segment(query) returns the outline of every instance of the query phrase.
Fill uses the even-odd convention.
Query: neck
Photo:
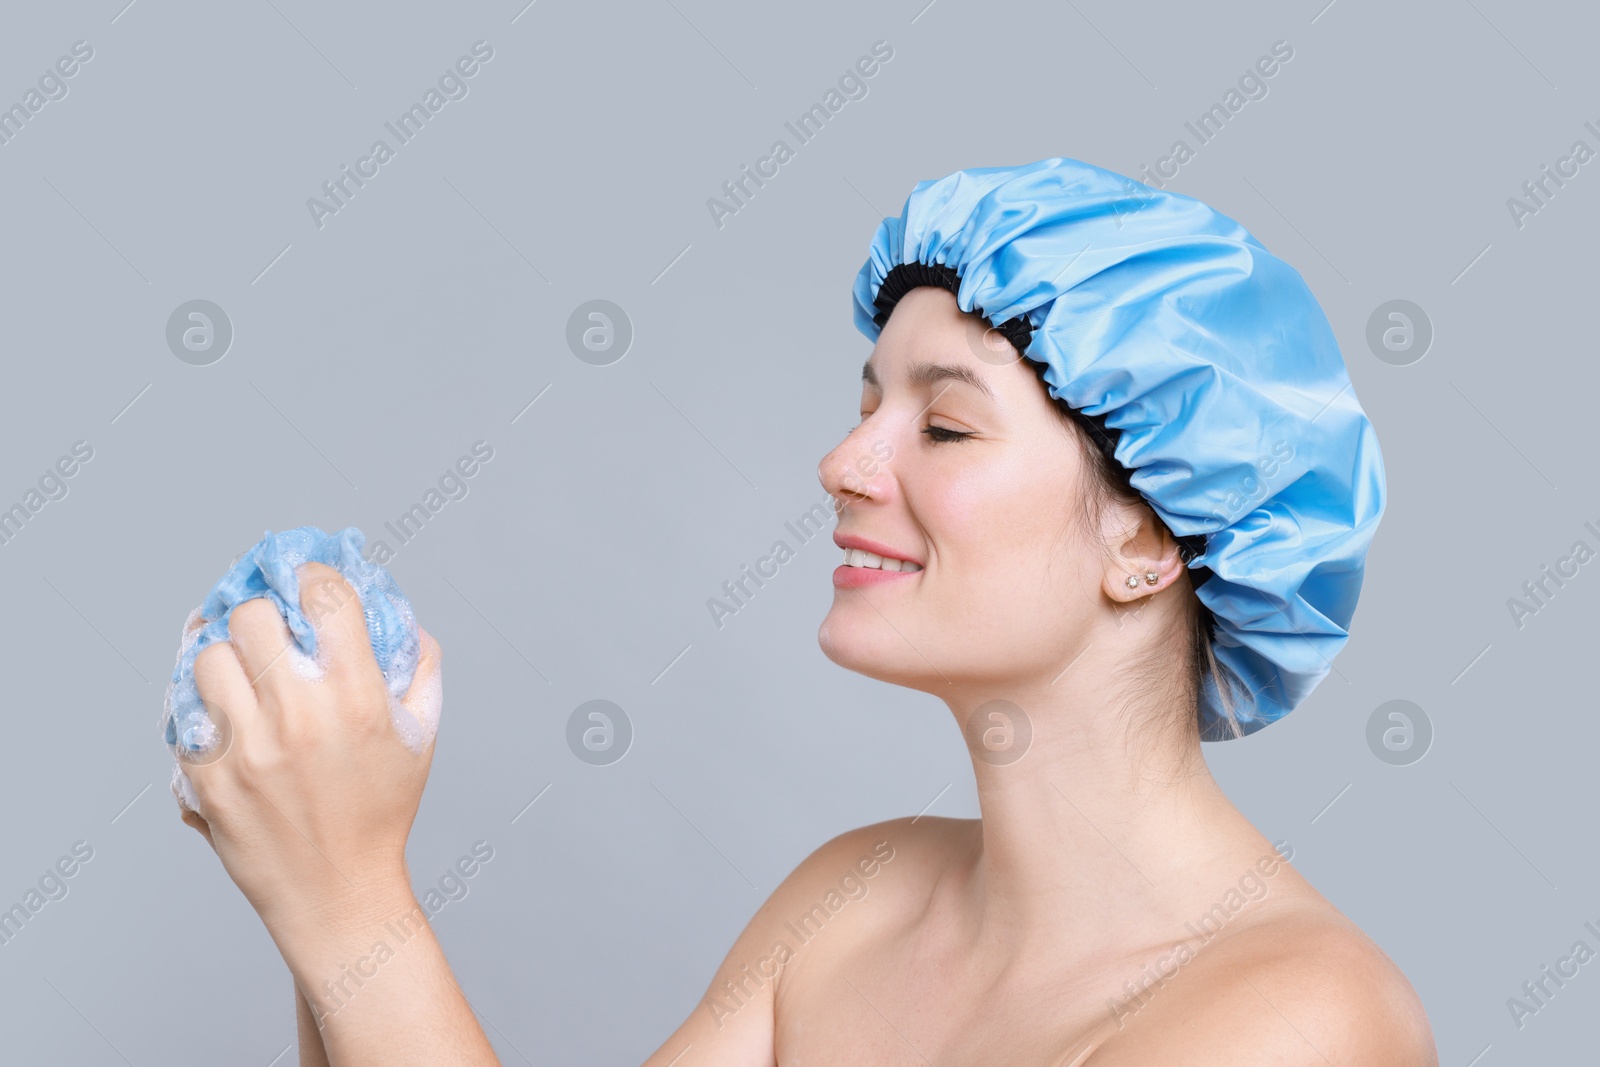
[[[977,943],[1007,954],[1038,950],[1082,957],[1125,945],[1143,929],[1156,938],[1181,929],[1227,892],[1271,846],[1224,796],[1205,764],[1196,730],[1171,727],[1173,707],[1135,706],[1089,681],[1060,681],[1007,692],[998,704],[992,694],[946,700],[964,728],[973,757],[981,814],[981,839],[962,877],[964,924]],[[1016,719],[1021,708],[1026,722],[1013,722],[1008,752],[1005,717]],[[1105,671],[1083,670],[1079,679],[1106,678]]]

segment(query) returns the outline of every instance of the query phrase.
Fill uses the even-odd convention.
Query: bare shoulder
[[[924,888],[946,870],[953,860],[976,846],[980,839],[979,820],[921,816],[897,818],[846,831],[822,844],[797,866],[791,878],[808,884],[836,876],[843,863],[865,850],[879,857],[881,866],[895,865],[899,875],[895,883],[908,887],[919,886]]]
[[[823,843],[800,862],[764,905],[760,917],[775,941],[788,943],[798,958],[803,947],[814,960],[838,951],[846,951],[864,937],[913,921],[922,914],[932,891],[954,861],[974,848],[978,840],[978,820],[920,817],[894,819],[846,831]],[[812,944],[815,934],[824,927],[841,932]],[[784,966],[779,982],[797,972],[802,966]]]
[[[1118,1067],[1155,1062],[1195,1067],[1267,1064],[1312,1067],[1353,1064],[1375,1067],[1438,1067],[1438,1056],[1425,1009],[1409,981],[1382,949],[1330,904],[1288,907],[1224,940],[1200,948],[1174,979],[1153,995],[1146,1009],[1083,1063],[1083,1067]]]
[[[806,907],[835,893],[835,914],[846,910],[840,903],[871,895],[894,898],[897,905],[919,904],[953,863],[976,847],[981,837],[979,820],[923,816],[898,818],[845,831],[818,846],[799,863],[769,899],[764,908]]]
[[[976,821],[923,817],[896,819],[846,831],[819,845],[792,870],[746,924],[690,1015],[646,1063],[646,1067],[676,1063],[678,1067],[770,1067],[773,1063],[775,1008],[783,982],[814,961],[848,950],[870,931],[917,914],[929,891],[952,858],[971,846]],[[678,1061],[693,1046],[693,1053]]]

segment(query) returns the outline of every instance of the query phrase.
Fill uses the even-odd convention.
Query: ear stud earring
[[[1138,588],[1139,581],[1137,577],[1133,575],[1129,575],[1126,580],[1126,585],[1130,588]]]
[[[1156,584],[1159,580],[1159,576],[1158,572],[1148,571],[1145,574],[1146,583],[1152,585]]]

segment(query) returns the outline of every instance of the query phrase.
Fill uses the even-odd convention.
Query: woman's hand
[[[272,602],[256,598],[234,607],[229,620],[229,641],[202,650],[194,664],[197,693],[229,739],[224,753],[185,767],[199,801],[199,814],[185,812],[184,820],[203,834],[267,926],[294,977],[305,1010],[299,1012],[303,1064],[495,1065],[499,1062],[450,971],[425,913],[411,891],[403,854],[432,760],[432,743],[420,754],[409,751],[391,722],[386,684],[372,651],[360,599],[334,568],[311,562],[298,568],[301,609],[314,626],[323,676],[312,680],[297,673],[298,648]],[[436,641],[423,630],[419,666],[402,706],[420,719],[428,701],[438,699],[442,653]]]
[[[202,650],[194,665],[197,690],[212,717],[232,738],[222,756],[184,766],[199,799],[199,814],[184,811],[184,821],[202,832],[282,948],[282,937],[376,906],[389,906],[411,895],[403,853],[431,764],[432,744],[420,755],[409,751],[391,723],[385,680],[373,654],[359,597],[338,571],[316,562],[299,566],[301,609],[316,630],[318,654],[326,673],[316,680],[299,676],[294,661],[300,654],[285,622],[269,600],[255,598],[232,609],[228,641]],[[417,715],[423,696],[440,683],[441,653],[437,642],[423,631],[420,663],[404,704]]]

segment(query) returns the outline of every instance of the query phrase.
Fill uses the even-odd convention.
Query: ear
[[[1126,530],[1109,558],[1103,581],[1103,589],[1107,597],[1116,602],[1131,603],[1163,590],[1175,582],[1186,568],[1181,558],[1176,540],[1150,509],[1145,505],[1132,528]],[[1130,576],[1136,580],[1136,585],[1129,585]]]

